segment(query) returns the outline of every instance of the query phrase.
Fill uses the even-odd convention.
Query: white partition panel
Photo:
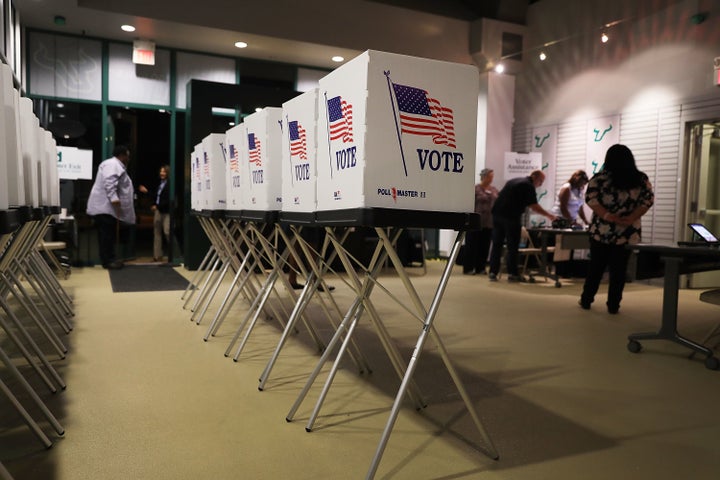
[[[474,195],[479,77],[477,68],[473,66],[372,51],[368,51],[338,68],[319,81],[317,211],[365,207],[378,207],[435,211],[472,212],[474,208]]]
[[[198,143],[195,147],[193,151],[192,163],[194,167],[194,172],[192,175],[192,204],[194,210],[199,211],[203,209],[204,203],[204,189],[203,185],[204,181],[203,168],[203,150],[202,143]]]
[[[246,117],[243,122],[246,127],[246,151],[245,164],[241,166],[242,170],[242,209],[246,210],[275,211],[282,209],[282,186],[281,165],[282,161],[281,142],[281,130],[282,108],[267,107]]]
[[[242,201],[242,174],[241,165],[245,165],[246,141],[246,127],[242,123],[233,127],[226,132],[227,161],[226,170],[226,205],[228,210],[240,210]]]
[[[282,162],[282,185],[283,211],[311,213],[316,210],[317,154],[317,105],[318,89],[313,89],[283,103]]]
[[[226,208],[225,153],[225,134],[212,133],[205,137],[202,142],[203,152],[203,181],[204,209],[213,210],[223,210]]]
[[[21,151],[25,184],[26,202],[34,207],[40,207],[40,202],[38,162],[38,139],[36,123],[37,119],[33,111],[32,101],[24,96],[19,99],[19,104],[21,143]]]
[[[0,72],[1,86],[0,99],[2,111],[2,126],[6,140],[0,146],[6,159],[8,204],[12,206],[19,206],[27,204],[25,196],[23,166],[20,150],[19,114],[18,109],[19,93],[13,86],[12,73],[11,68],[0,62]]]
[[[8,173],[8,155],[6,145],[8,132],[6,132],[7,128],[5,113],[6,107],[3,100],[3,102],[0,106],[3,112],[2,119],[0,123],[0,210],[7,210],[9,206],[9,183],[10,181]],[[4,85],[4,76],[0,75],[0,90],[11,89],[13,85]],[[0,93],[0,98],[4,100],[6,96],[4,93]],[[7,92],[11,95],[11,90]]]

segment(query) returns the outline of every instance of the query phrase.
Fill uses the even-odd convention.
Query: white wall
[[[531,5],[528,10],[527,43],[529,50],[525,58],[522,72],[517,79],[516,115],[518,123],[539,125],[564,121],[576,117],[592,118],[630,108],[678,103],[685,99],[719,95],[720,89],[712,84],[713,58],[720,55],[720,3],[716,0],[640,0],[629,2],[625,0],[544,0]],[[704,11],[708,18],[699,25],[692,24],[690,17]],[[605,29],[611,39],[605,44],[600,42],[600,34]],[[542,62],[537,58],[542,49],[549,57]],[[618,22],[614,27],[603,29],[603,25]],[[541,45],[557,42],[547,48]]]

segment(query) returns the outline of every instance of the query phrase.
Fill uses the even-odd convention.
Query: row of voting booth
[[[73,301],[60,284],[52,265],[60,266],[42,241],[55,215],[60,213],[60,200],[56,142],[49,131],[43,129],[33,111],[33,102],[14,88],[12,71],[6,64],[0,64],[0,101],[2,105],[0,128],[0,328],[3,332],[4,343],[0,347],[0,359],[6,372],[14,378],[12,384],[5,384],[0,378],[0,391],[46,449],[53,445],[53,436],[64,435],[64,428],[45,404],[40,394],[42,388],[54,394],[66,388],[65,383],[50,361],[57,358],[64,359],[68,350],[61,337],[72,330]],[[0,478],[13,478],[0,463]],[[12,349],[13,359],[4,349],[7,345]],[[43,419],[36,419],[33,415],[40,415]]]
[[[244,118],[243,122],[224,133],[211,133],[193,148],[191,166],[192,183],[191,204],[193,210],[246,210],[309,213],[361,208],[379,208],[447,212],[472,212],[474,208],[475,159],[477,114],[478,75],[475,67],[372,51],[368,51],[320,79],[318,88],[304,93],[280,106],[265,108]]]
[[[362,372],[370,369],[352,335],[360,319],[369,320],[399,378],[400,385],[394,405],[366,478],[373,478],[405,396],[419,408],[426,405],[412,379],[426,340],[433,341],[482,439],[482,450],[492,458],[498,458],[433,324],[466,230],[479,226],[479,217],[473,213],[479,77],[476,67],[374,51],[367,51],[320,79],[318,87],[280,105],[269,106],[244,118],[242,122],[223,133],[211,133],[195,146],[191,155],[191,207],[212,244],[183,298],[196,324],[213,313],[204,341],[215,335],[236,299],[244,297],[250,306],[225,353],[237,361],[260,314],[280,320],[283,332],[269,362],[259,377],[262,392],[287,339],[302,324],[323,353],[286,418],[290,422],[333,353],[337,354],[305,430],[311,430],[345,353]],[[393,245],[404,228],[445,228],[459,231],[447,263],[431,300],[420,298]],[[405,308],[417,323],[418,340],[411,360],[403,359],[372,302],[372,292],[380,285],[379,272],[386,265],[393,265],[410,299]],[[378,234],[373,258],[363,265],[343,247],[349,231],[356,227],[371,227]],[[338,259],[344,270],[336,278],[350,289],[356,299],[346,308],[338,305],[324,279],[333,273],[331,260]],[[328,342],[320,338],[305,310],[310,301],[319,301],[335,332]],[[299,268],[307,280],[301,293],[294,292],[282,270],[288,268]],[[322,247],[303,241],[301,230],[310,227],[325,230]],[[284,285],[292,304],[285,306],[267,300],[278,295],[276,286]],[[227,293],[217,296],[223,277],[235,273]],[[215,297],[222,300],[216,309],[210,307]],[[257,265],[269,266],[259,276]]]

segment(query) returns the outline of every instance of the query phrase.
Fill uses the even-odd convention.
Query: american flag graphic
[[[204,152],[203,169],[204,175],[207,177],[205,178],[209,177],[210,173],[209,156],[207,152]]]
[[[199,157],[195,157],[195,175],[197,179],[200,179],[200,162]]]
[[[448,146],[452,148],[456,148],[453,113],[452,109],[442,106],[438,100],[429,96],[427,91],[423,89],[392,83],[400,112],[401,132],[416,135],[431,136],[435,144]]]
[[[306,130],[300,125],[298,121],[290,121],[288,124],[290,143],[290,156],[299,156],[303,160],[307,160]]]
[[[248,143],[249,163],[255,164],[258,167],[262,165],[261,158],[261,144],[260,140],[256,137],[254,133],[248,133]]]
[[[327,100],[330,138],[331,141],[335,140],[342,139],[343,143],[353,142],[352,120],[353,116],[352,111],[352,105],[342,100],[341,95]]]
[[[238,173],[240,172],[239,163],[239,152],[237,148],[233,144],[229,144],[228,149],[229,147],[229,153],[230,159],[229,166],[231,172]]]

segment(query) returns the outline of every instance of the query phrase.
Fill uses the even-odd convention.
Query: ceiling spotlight
[[[546,60],[547,56],[544,52],[540,52],[539,57],[540,61],[542,61]]]
[[[238,48],[245,48],[249,45],[245,42],[239,41],[235,43],[234,46]]]
[[[505,68],[503,64],[501,63],[500,63],[496,65],[494,69],[496,73],[500,73],[499,74],[503,73]]]
[[[58,108],[64,108],[64,104],[62,103],[57,103],[56,106]]]
[[[255,112],[259,112],[263,110],[263,108],[261,107],[256,107],[255,110]]]
[[[608,42],[609,38],[607,34],[603,32],[601,36],[601,41],[602,43],[606,43]]]
[[[231,121],[227,124],[229,124],[229,126],[235,126],[235,122]]]
[[[126,32],[133,32],[137,29],[134,26],[126,24],[121,26],[121,30],[125,31]]]
[[[340,56],[334,56],[330,59],[334,62],[339,63],[344,61],[345,60],[344,57]]]

